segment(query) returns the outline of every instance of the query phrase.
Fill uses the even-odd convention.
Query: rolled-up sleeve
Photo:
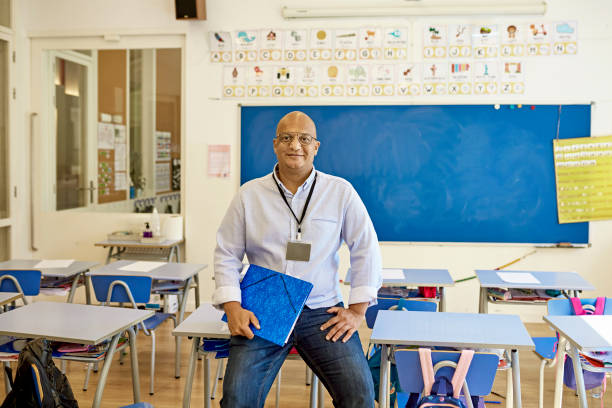
[[[242,262],[245,252],[245,215],[244,208],[240,193],[238,193],[232,201],[221,223],[216,235],[217,243],[214,254],[214,272],[216,289],[213,294],[213,305],[218,307],[224,303],[232,301],[241,302],[240,279],[240,273],[242,269]]]
[[[371,305],[376,303],[377,293],[382,284],[382,264],[379,244],[375,230],[366,208],[355,190],[351,186],[351,192],[349,202],[346,208],[342,230],[342,238],[346,242],[350,252],[351,276],[351,287],[349,299],[349,304],[368,302]]]

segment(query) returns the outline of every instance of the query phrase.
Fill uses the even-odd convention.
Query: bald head
[[[277,135],[281,133],[307,133],[311,135],[316,138],[316,127],[313,121],[309,116],[304,113],[300,111],[294,111],[285,115],[279,122],[277,126],[276,133]]]

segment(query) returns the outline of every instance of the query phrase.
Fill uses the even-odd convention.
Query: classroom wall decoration
[[[554,140],[554,147],[555,169],[557,192],[557,203],[559,223],[568,223],[612,219],[612,184],[610,176],[612,169],[612,135],[603,137],[588,137]]]
[[[554,55],[573,55],[577,53],[577,24],[570,22],[540,22],[483,25],[467,24],[422,24],[422,45],[414,45],[416,51],[421,50],[421,56],[411,59],[411,29],[407,27],[371,27],[328,29],[276,29],[238,30],[233,32],[215,31],[209,33],[210,61],[222,63],[236,62],[224,67],[222,95],[227,98],[242,98],[344,96],[365,97],[369,96],[452,95],[468,95],[523,94],[525,90],[525,58]],[[414,73],[406,78],[407,63],[414,68]]]

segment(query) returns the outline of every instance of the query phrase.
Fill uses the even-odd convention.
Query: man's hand
[[[248,337],[246,338],[251,339],[255,336],[250,328],[251,322],[258,330],[260,327],[259,322],[254,313],[243,308],[239,302],[232,301],[234,302],[228,302],[223,304],[224,309],[227,316],[229,330],[232,336],[236,336],[238,335]]]
[[[368,304],[367,302],[363,303],[351,304],[348,309],[341,307],[332,307],[327,310],[328,313],[334,313],[337,315],[330,319],[320,327],[321,331],[331,327],[325,338],[334,342],[335,342],[341,338],[344,335],[342,342],[345,343],[350,339],[353,334],[359,327],[365,318],[365,314]]]

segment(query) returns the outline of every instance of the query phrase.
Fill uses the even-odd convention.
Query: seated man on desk
[[[381,282],[381,259],[377,236],[365,207],[357,193],[347,181],[315,170],[313,162],[320,145],[313,120],[302,112],[291,112],[282,118],[278,124],[273,146],[278,162],[272,173],[244,184],[231,203],[218,231],[215,255],[215,290],[212,301],[217,305],[222,305],[227,315],[229,328],[232,335],[229,359],[224,379],[222,408],[263,407],[266,396],[290,349],[295,346],[301,356],[329,391],[336,407],[370,408],[374,406],[373,383],[357,331],[364,319],[366,309],[376,298]],[[239,275],[245,253],[249,262],[311,282],[314,287],[286,345],[281,347],[253,335],[249,325],[260,326],[256,315],[241,307]],[[351,265],[351,290],[348,309],[343,306],[339,285],[337,252],[343,240],[349,246]],[[297,259],[287,260],[287,244],[295,245],[311,245],[310,253]],[[269,143],[264,137],[261,143]]]

